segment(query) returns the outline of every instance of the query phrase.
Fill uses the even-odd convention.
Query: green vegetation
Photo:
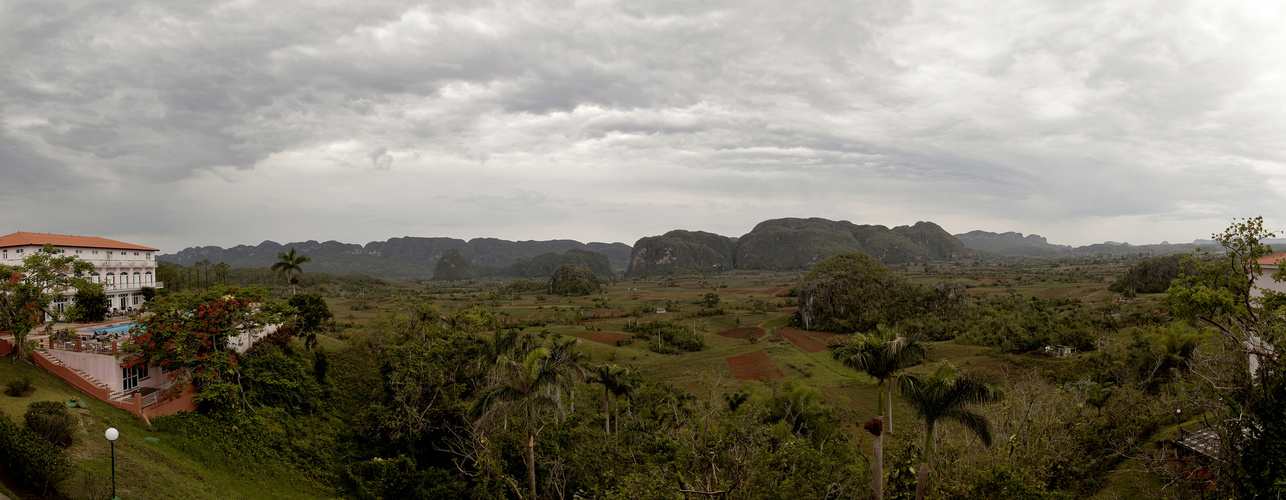
[[[1126,294],[1132,296],[1137,293],[1161,293],[1166,291],[1174,280],[1186,274],[1191,274],[1195,271],[1195,267],[1189,259],[1182,255],[1171,255],[1145,259],[1132,266],[1109,286],[1110,291]]]
[[[598,278],[593,272],[586,268],[574,266],[570,264],[563,264],[551,275],[549,290],[554,294],[568,296],[581,296],[599,293],[600,284]]]
[[[75,322],[87,323],[103,321],[111,309],[110,302],[102,286],[100,285],[78,288],[74,296],[75,303],[68,312],[68,319]]]
[[[1141,292],[1130,300],[1108,290],[1108,283],[1149,255],[913,261],[889,267],[866,256],[841,255],[805,273],[745,270],[626,278],[599,284],[589,296],[553,294],[544,279],[401,283],[309,273],[290,298],[283,288],[247,290],[245,284],[274,284],[269,269],[206,272],[221,287],[159,296],[140,351],[203,387],[201,412],[154,419],[153,428],[96,401],[70,414],[81,422],[72,436],[70,468],[49,486],[70,498],[96,498],[88,485],[107,472],[100,434],[108,421],[133,439],[116,443],[126,460],[132,497],[565,498],[853,498],[881,488],[884,498],[964,498],[1192,498],[1204,493],[1192,470],[1209,470],[1217,480],[1208,496],[1272,496],[1280,488],[1268,480],[1280,471],[1281,375],[1275,354],[1283,351],[1275,296],[1249,298],[1246,257],[1201,259],[1164,297]],[[1176,436],[1176,408],[1184,418],[1184,437],[1210,421],[1238,452],[1236,463],[1177,462],[1169,445]],[[25,416],[31,400],[65,400],[76,393],[28,365],[2,363],[0,380],[14,380],[30,371],[36,392],[27,398],[0,396],[0,408],[13,417]],[[242,354],[215,348],[245,325],[284,321],[284,326]],[[159,353],[157,341],[201,354],[192,358]],[[1261,249],[1222,238],[1240,256],[1260,255]],[[892,413],[916,416],[921,425],[892,427]],[[1233,435],[1236,424],[1256,426],[1248,439]],[[1247,350],[1262,363],[1251,376]],[[818,329],[822,310],[832,331]],[[200,282],[199,269],[178,268]],[[1061,343],[1078,351],[1045,350]],[[143,434],[162,439],[145,445]],[[163,480],[175,491],[157,491]]]
[[[278,261],[271,266],[272,270],[278,274],[279,278],[283,276],[287,278],[291,286],[291,290],[292,296],[295,292],[299,277],[303,275],[302,264],[309,262],[313,259],[308,256],[296,253],[296,249],[292,247],[288,253],[280,253],[277,255]]]
[[[63,253],[52,245],[47,244],[41,249],[24,258],[21,266],[0,265],[0,323],[0,330],[12,333],[12,343],[16,348],[12,351],[14,359],[23,360],[27,358],[32,348],[27,339],[32,329],[45,321],[46,317],[57,319],[61,314],[50,306],[57,295],[70,288],[89,288],[102,287],[83,277],[93,271],[92,264]],[[52,320],[46,326],[52,326]]]

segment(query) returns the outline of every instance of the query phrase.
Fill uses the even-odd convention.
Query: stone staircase
[[[133,403],[133,398],[132,394],[128,394],[113,390],[106,384],[89,375],[81,370],[69,367],[55,356],[48,352],[49,349],[42,347],[36,349],[37,352],[53,364],[61,366],[67,366],[70,370],[95,386],[105,389],[109,392],[109,397],[114,401],[125,403]]]

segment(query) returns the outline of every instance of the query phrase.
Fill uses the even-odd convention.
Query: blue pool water
[[[85,333],[123,334],[127,334],[134,323],[129,323],[110,327],[91,330],[86,331]]]

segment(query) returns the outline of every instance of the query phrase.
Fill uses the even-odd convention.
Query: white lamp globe
[[[119,433],[117,429],[113,428],[108,428],[105,433],[106,439],[110,441],[115,441],[119,437]]]

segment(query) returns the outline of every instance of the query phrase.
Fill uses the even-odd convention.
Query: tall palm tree
[[[990,424],[984,415],[974,410],[977,405],[997,402],[1004,398],[1002,390],[977,378],[958,372],[954,366],[944,361],[932,374],[925,376],[910,374],[899,377],[900,389],[907,403],[925,423],[925,436],[922,463],[918,473],[916,500],[923,500],[927,490],[928,477],[933,457],[932,440],[936,423],[943,418],[957,422],[976,435],[985,445],[990,446],[992,441]]]
[[[879,409],[886,410],[883,426],[889,432],[893,432],[892,389],[891,381],[901,370],[918,364],[926,358],[931,347],[927,338],[918,333],[904,334],[880,324],[873,334],[855,334],[846,339],[834,341],[829,346],[833,358],[852,369],[864,372],[877,380]]]
[[[592,381],[604,385],[604,399],[605,435],[610,435],[612,427],[611,423],[613,419],[611,411],[613,399],[628,394],[634,390],[631,383],[629,370],[613,364],[600,366],[594,369],[594,377]],[[619,414],[617,418],[619,429]]]
[[[875,422],[868,422],[864,427],[873,434],[872,487],[873,497],[878,500],[883,496],[883,467],[882,436],[885,431],[892,432],[892,380],[899,371],[919,363],[926,357],[930,346],[926,338],[919,334],[901,335],[896,330],[879,325],[875,333],[868,335],[856,334],[847,339],[832,342],[829,346],[833,357],[849,368],[866,373],[877,380],[877,413],[887,408],[887,416],[877,418]],[[884,401],[887,394],[887,407]]]
[[[564,415],[559,389],[568,383],[571,372],[566,366],[561,366],[549,348],[537,347],[518,360],[504,356],[498,361],[494,375],[494,385],[483,391],[475,403],[474,412],[480,415],[476,425],[486,428],[496,422],[516,418],[526,437],[524,459],[526,467],[530,498],[537,498],[534,447],[535,440],[543,429],[548,415],[560,420]]]
[[[296,291],[296,286],[303,271],[301,265],[311,261],[311,257],[304,255],[297,255],[296,249],[292,247],[288,253],[278,253],[278,261],[271,266],[272,270],[277,272],[278,277],[287,276],[292,287],[292,296]]]

